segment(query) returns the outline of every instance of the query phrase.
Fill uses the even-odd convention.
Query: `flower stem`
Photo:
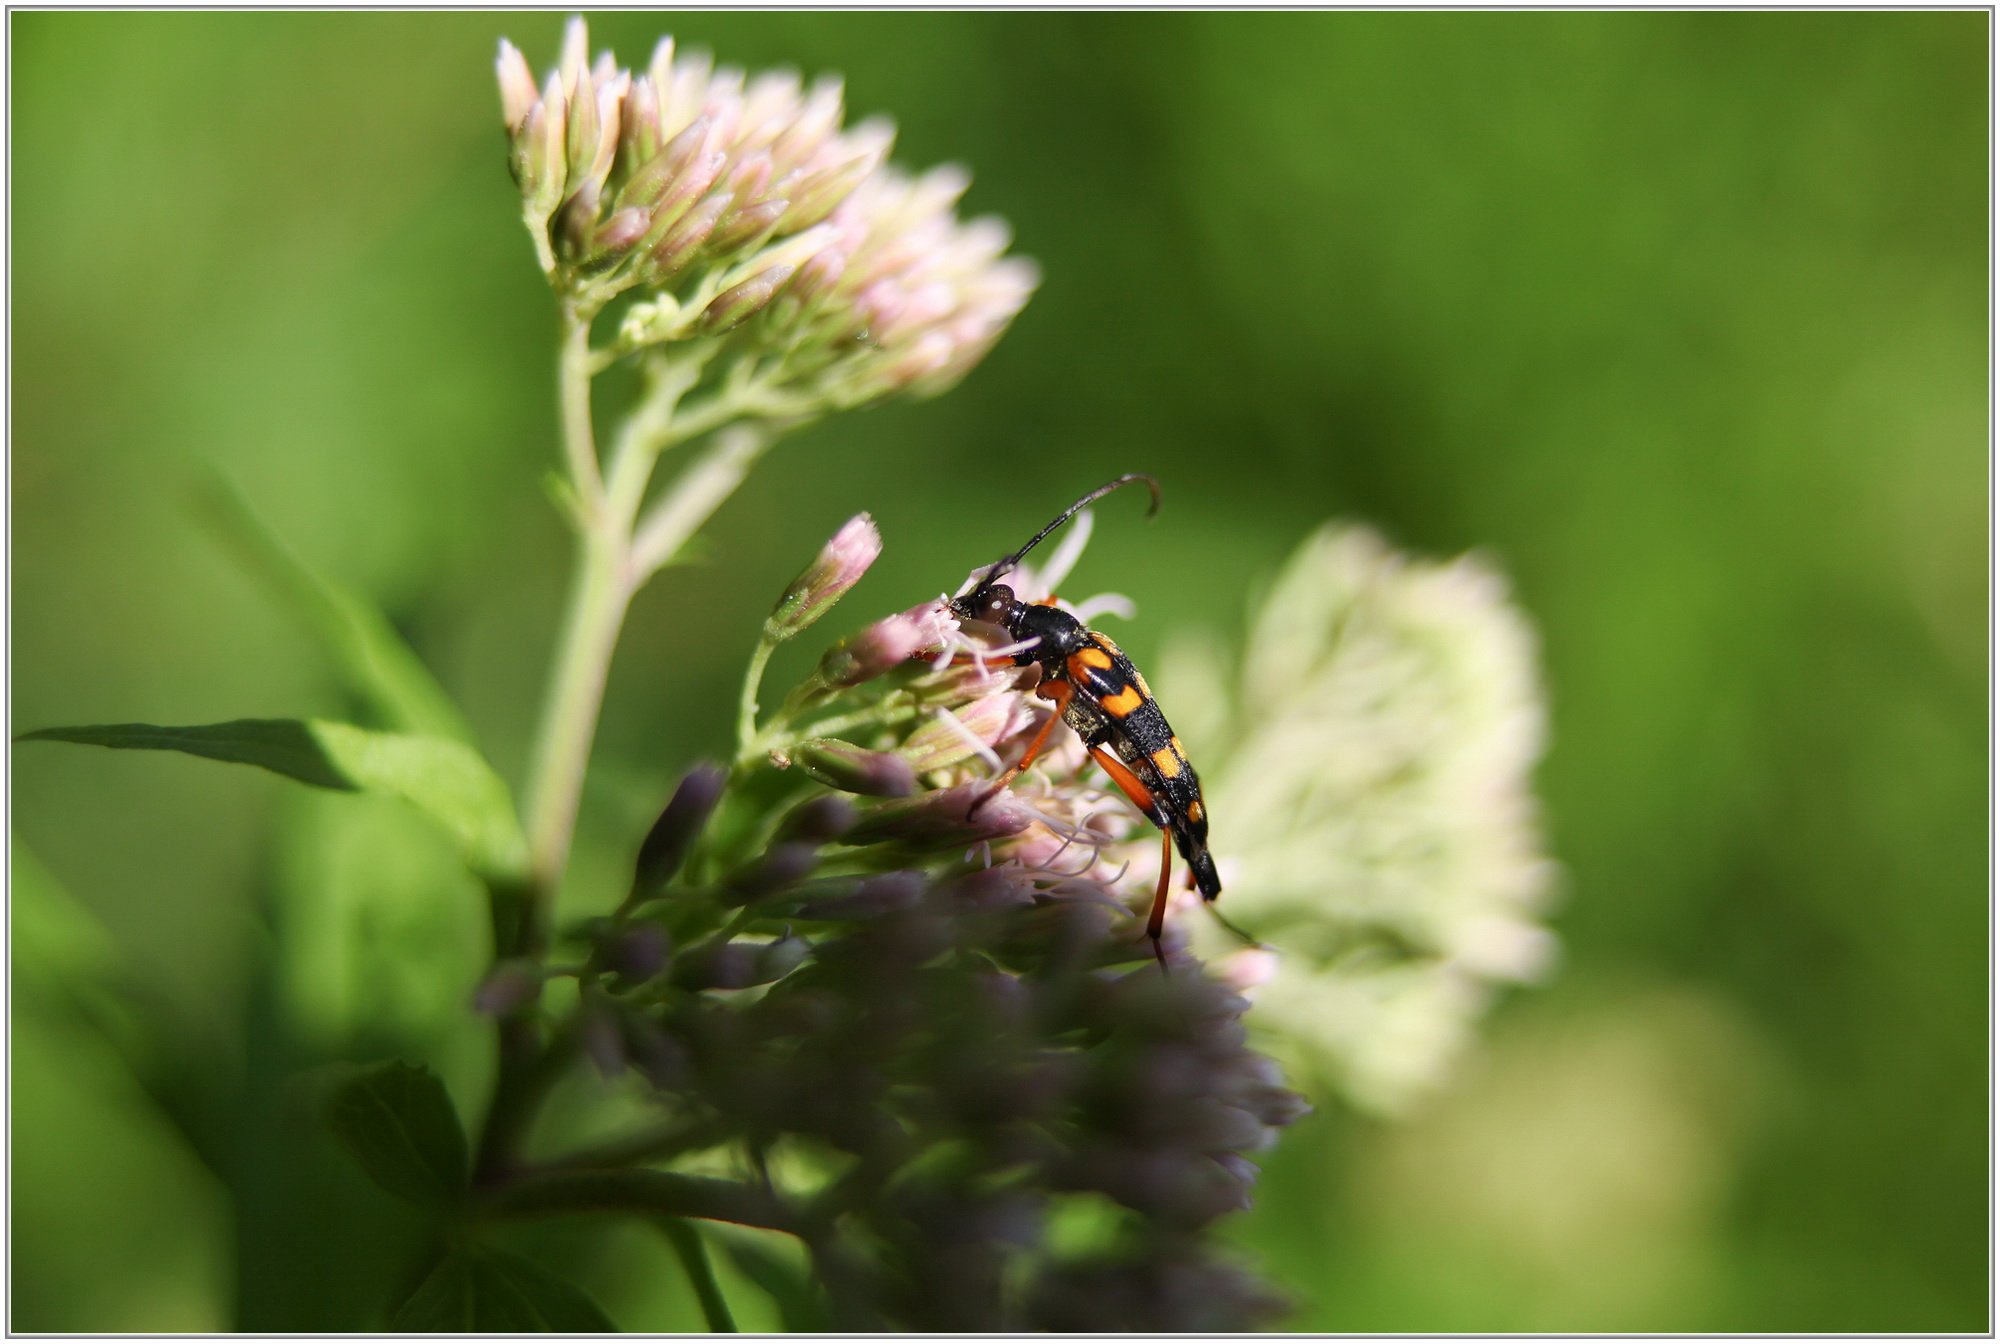
[[[603,485],[596,453],[591,413],[590,390],[595,367],[589,341],[592,315],[574,299],[566,299],[559,308],[562,327],[558,374],[559,397],[563,447],[572,483],[588,517],[594,518],[602,506]]]
[[[770,428],[737,424],[717,433],[707,453],[679,476],[668,494],[657,503],[641,524],[632,548],[635,572],[649,574],[669,562],[735,489],[776,436]]]
[[[542,1216],[595,1211],[616,1211],[714,1220],[801,1234],[811,1227],[810,1220],[763,1186],[717,1178],[651,1170],[586,1170],[528,1173],[488,1193],[474,1206],[477,1213],[499,1217]]]
[[[567,863],[582,786],[613,652],[633,590],[627,577],[626,538],[603,535],[602,529],[582,540],[580,562],[534,758],[528,818],[528,836],[531,888],[515,954],[538,955],[546,950],[549,909]]]
[[[756,719],[758,708],[758,695],[765,669],[778,643],[767,634],[762,634],[749,660],[740,696],[737,741],[739,758],[744,757],[757,739]]]

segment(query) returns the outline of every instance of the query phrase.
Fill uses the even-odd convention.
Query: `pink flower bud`
[[[811,565],[792,582],[766,621],[766,636],[774,640],[788,639],[814,623],[854,586],[882,552],[881,535],[867,512],[863,512],[848,520],[825,545]]]
[[[950,629],[940,603],[933,601],[880,620],[835,646],[820,661],[817,676],[824,684],[837,687],[851,686],[884,674],[919,655],[939,649]]]
[[[707,197],[688,211],[653,249],[649,258],[649,268],[655,279],[664,281],[676,275],[713,232],[728,204],[727,196],[715,194]]]
[[[858,845],[890,840],[916,840],[942,846],[974,843],[1016,834],[1035,822],[1036,814],[1005,791],[993,796],[991,782],[980,780],[908,799],[885,802],[866,810],[855,828],[843,839],[845,844]]]
[[[733,212],[718,228],[709,241],[714,254],[720,255],[759,244],[768,239],[787,209],[789,203],[781,198],[762,202]],[[788,275],[792,268],[786,267]]]
[[[1025,714],[1020,696],[1010,693],[994,693],[955,710],[946,707],[934,711],[935,717],[910,734],[902,750],[919,774],[941,769],[980,754],[983,747],[988,752],[1017,725],[1017,716]]]
[[[868,750],[836,739],[819,738],[803,741],[789,751],[789,759],[805,773],[817,781],[851,793],[885,797],[902,797],[915,792],[917,785],[915,770],[909,762],[899,755]]]
[[[519,132],[525,124],[529,114],[539,100],[539,92],[531,69],[522,53],[507,40],[501,39],[496,63],[496,74],[502,99],[503,119],[510,133]]]

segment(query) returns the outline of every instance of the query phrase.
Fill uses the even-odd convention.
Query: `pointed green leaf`
[[[405,799],[464,846],[470,865],[485,877],[507,879],[517,876],[525,863],[525,847],[506,787],[478,753],[464,743],[436,738],[374,732],[346,724],[317,720],[241,720],[218,724],[168,727],[145,724],[117,724],[50,728],[24,734],[17,740],[61,741],[124,749],[173,750],[217,760],[254,765],[321,788],[375,793]]]
[[[394,1061],[356,1071],[335,1087],[325,1103],[324,1117],[336,1136],[377,1185],[389,1193],[422,1207],[443,1208],[457,1201],[466,1186],[468,1161],[466,1140],[458,1116],[441,1082],[425,1068]]]
[[[419,1333],[610,1333],[618,1329],[599,1306],[578,1288],[519,1258],[479,1247],[456,1247],[447,1252],[411,1296],[396,1309],[389,1323],[389,1331]]]
[[[284,606],[325,648],[350,686],[388,728],[469,743],[474,737],[458,708],[383,613],[359,593],[322,576],[303,562],[258,518],[233,485],[218,477],[207,492],[209,515],[247,570],[270,585]]]
[[[784,1248],[794,1253],[789,1258],[771,1243],[784,1240],[775,1236],[768,1238],[734,1227],[711,1226],[707,1229],[710,1239],[718,1244],[735,1269],[764,1291],[776,1306],[785,1331],[795,1333],[823,1333],[831,1329],[831,1317],[793,1243]]]

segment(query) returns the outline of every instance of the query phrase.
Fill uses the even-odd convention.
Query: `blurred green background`
[[[734,686],[765,604],[844,516],[872,509],[889,548],[836,627],[928,596],[1114,471],[1157,472],[1167,508],[1150,529],[1108,509],[1079,581],[1130,592],[1142,615],[1115,630],[1143,667],[1176,635],[1238,641],[1246,597],[1322,519],[1358,515],[1414,550],[1492,552],[1542,628],[1554,737],[1540,780],[1564,880],[1559,977],[1504,1004],[1456,1088],[1398,1124],[1358,1119],[1331,1097],[1269,1157],[1259,1207],[1229,1228],[1299,1303],[1291,1327],[1324,1330],[1980,1331],[1988,1327],[1987,396],[1988,16],[1980,13],[934,14],[678,14],[672,31],[735,62],[845,72],[852,115],[892,113],[903,164],[968,163],[971,211],[1004,213],[1047,281],[1010,336],[957,393],[842,418],[788,442],[715,520],[706,567],[668,572],[639,599],[612,678],[574,876],[576,909],[600,900],[679,769],[725,743]],[[343,713],[350,708],[311,644],[215,541],[194,500],[211,463],[309,560],[379,599],[462,702],[502,770],[519,782],[569,555],[538,481],[553,462],[552,318],[505,172],[490,57],[504,33],[542,69],[555,58],[561,14],[13,14],[13,726]],[[12,1321],[22,1330],[366,1328],[416,1237],[316,1133],[288,1079],[332,1057],[426,1056],[476,1106],[489,1045],[463,1012],[486,948],[479,897],[444,847],[402,814],[212,764],[33,743],[13,749]],[[664,1247],[642,1231],[555,1227],[522,1244],[578,1276],[627,1328],[696,1328],[700,1318]],[[666,19],[627,13],[593,20],[593,43],[642,62]]]

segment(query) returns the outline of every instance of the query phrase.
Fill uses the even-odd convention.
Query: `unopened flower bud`
[[[540,95],[531,69],[522,53],[507,40],[501,39],[496,63],[496,74],[502,99],[503,120],[510,133],[518,133],[524,126]]]
[[[855,805],[844,797],[825,795],[807,801],[792,809],[780,822],[775,832],[777,840],[801,840],[822,844],[838,838],[853,827],[857,815]]]
[[[856,880],[844,879],[847,889],[805,902],[796,910],[797,918],[808,920],[841,920],[867,918],[911,908],[920,902],[931,881],[927,874],[913,870],[897,870]]]
[[[665,968],[671,949],[671,939],[664,928],[651,922],[637,922],[620,928],[601,943],[598,958],[604,968],[632,984],[642,983],[656,976]]]
[[[603,992],[588,992],[579,1011],[578,1028],[581,1048],[603,1078],[614,1079],[623,1072],[627,1060],[618,1008]]]
[[[831,294],[843,275],[847,264],[847,254],[837,246],[828,246],[816,253],[803,264],[791,290],[802,304],[811,304]]]
[[[776,642],[790,638],[817,621],[854,586],[882,552],[881,534],[866,511],[848,520],[824,546],[809,567],[793,580],[765,622],[766,637]]]
[[[688,1054],[685,1048],[654,1021],[633,1015],[626,1019],[623,1042],[631,1065],[657,1090],[671,1091],[683,1086],[688,1075]]]
[[[746,988],[758,983],[759,958],[762,949],[754,944],[732,942],[718,945],[710,944],[693,949],[676,960],[671,976],[672,983],[678,988],[695,991],[708,989],[731,990]]]
[[[878,621],[835,646],[820,661],[817,676],[824,684],[837,687],[852,686],[886,673],[919,654],[933,651],[942,646],[948,627],[939,603],[932,601]]]
[[[797,186],[779,227],[788,232],[814,225],[827,218],[881,162],[878,155],[869,152],[811,175]]]
[[[755,247],[768,240],[789,207],[789,201],[782,198],[762,201],[734,212],[726,218],[709,240],[710,251],[719,256]]]
[[[623,189],[619,198],[621,204],[650,209],[661,206],[669,188],[678,184],[694,165],[698,154],[702,152],[712,124],[708,117],[699,117],[643,163]],[[704,183],[699,190],[706,190],[708,184]]]
[[[600,256],[623,251],[641,239],[647,230],[650,218],[646,211],[636,208],[617,210],[598,228],[592,238],[593,251]]]
[[[664,282],[677,274],[714,231],[729,204],[727,196],[712,194],[704,198],[684,215],[652,250],[649,257],[649,269],[656,282]]]
[[[758,953],[756,972],[758,983],[768,983],[781,979],[802,964],[810,954],[811,946],[807,939],[788,934],[766,945]]]
[[[817,863],[818,844],[804,841],[783,841],[773,845],[762,857],[731,876],[718,896],[725,905],[744,905],[787,890],[812,871]]]
[[[543,980],[539,965],[531,959],[517,958],[503,961],[494,966],[475,992],[473,1006],[475,1012],[490,1017],[504,1016],[532,1000],[540,990]]]
[[[707,761],[694,767],[685,775],[641,845],[635,866],[634,889],[648,891],[658,889],[678,872],[721,797],[729,778],[726,769]]]
[[[700,321],[701,329],[709,335],[727,331],[746,321],[767,306],[793,274],[795,267],[782,265],[770,268],[719,295],[704,309]]]
[[[882,797],[903,797],[915,792],[917,787],[916,773],[909,761],[899,755],[868,750],[837,739],[817,738],[799,743],[788,751],[790,761],[815,780],[847,792]]]
[[[1035,821],[1035,813],[1004,790],[993,795],[990,782],[975,781],[912,798],[887,801],[866,809],[857,825],[843,840],[848,845],[865,845],[887,840],[919,840],[938,845],[970,844],[1019,833]]]
[[[942,769],[992,749],[1016,724],[1021,705],[1020,696],[1010,693],[996,693],[954,710],[946,706],[934,710],[932,719],[912,732],[901,751],[920,774]]]

